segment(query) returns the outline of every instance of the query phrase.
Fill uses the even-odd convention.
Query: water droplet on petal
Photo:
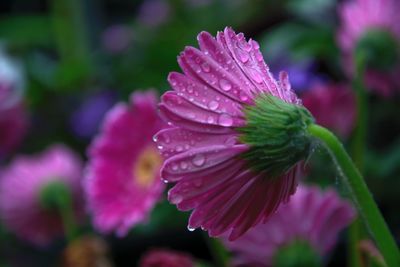
[[[187,226],[187,229],[191,232],[192,232],[196,229],[195,228],[191,228],[190,226]]]
[[[222,126],[228,127],[232,126],[233,122],[233,120],[231,116],[225,113],[224,113],[219,116],[219,124]]]
[[[152,138],[153,141],[156,142],[157,142],[158,138],[157,135],[154,135]]]
[[[245,52],[241,50],[237,50],[237,53],[240,61],[243,61],[241,62],[246,63],[248,60],[249,62],[249,57],[248,53]]]
[[[207,122],[210,124],[214,123],[214,118],[211,116],[210,115],[207,119]]]
[[[213,100],[209,102],[208,107],[209,109],[214,111],[215,110],[218,108],[219,104],[217,101]]]
[[[204,62],[203,64],[202,62],[201,68],[202,68],[204,72],[210,72],[210,67],[208,63]]]
[[[227,91],[229,91],[232,87],[232,86],[227,80],[223,79],[222,78],[219,82],[219,84],[222,90]]]
[[[182,170],[186,170],[188,167],[188,163],[184,161],[183,160],[180,164],[180,166]]]
[[[173,171],[177,171],[179,169],[178,165],[174,164],[171,166],[171,168]]]
[[[261,74],[256,70],[250,70],[249,73],[250,77],[256,82],[258,83],[262,83],[263,80]]]
[[[168,183],[168,180],[161,178],[162,182],[166,184]]]
[[[192,160],[192,162],[195,166],[200,167],[203,165],[204,165],[205,161],[205,156],[202,154],[197,154]]]
[[[236,137],[232,136],[228,138],[227,138],[225,142],[226,147],[227,146],[231,146],[235,145],[236,141]]]
[[[243,101],[247,101],[248,100],[248,96],[244,91],[240,91],[239,96],[239,98]]]
[[[183,197],[181,195],[177,195],[173,194],[175,195],[170,195],[169,197],[169,201],[173,204],[178,204],[182,202],[183,201]]]

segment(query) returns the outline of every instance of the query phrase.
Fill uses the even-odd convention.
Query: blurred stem
[[[210,237],[205,233],[203,233],[203,235],[205,239],[211,253],[217,266],[223,267],[227,267],[228,265],[229,256],[225,248],[219,239]]]
[[[334,161],[344,181],[344,183],[348,188],[358,209],[358,211],[381,252],[382,253],[388,267],[393,267],[400,266],[400,254],[395,241],[380,212],[363,178],[340,142],[335,135],[334,135],[327,129],[315,124],[311,124],[308,128],[308,133],[320,140],[326,147]]]
[[[63,199],[60,196],[58,203],[58,208],[62,219],[65,235],[68,242],[70,242],[76,237],[77,233],[77,226],[75,221],[73,208],[72,205],[72,200],[69,196],[67,200]]]
[[[367,93],[364,84],[364,77],[366,57],[362,50],[356,52],[355,67],[356,70],[354,78],[352,82],[353,89],[356,93],[357,107],[357,122],[352,141],[351,147],[352,157],[356,166],[361,173],[364,169],[364,158],[366,147],[367,126],[368,116],[367,112],[368,108]],[[358,248],[359,241],[362,239],[362,231],[363,233],[362,225],[358,217],[351,225],[349,228],[348,246],[349,244],[349,260],[348,265],[351,267],[361,267],[361,254]]]
[[[62,63],[70,64],[73,63],[78,63],[88,68],[90,67],[90,58],[89,60],[90,50],[88,40],[88,35],[86,31],[86,22],[84,18],[83,5],[84,0],[49,0],[52,13],[52,18],[55,35],[58,46],[58,48]]]

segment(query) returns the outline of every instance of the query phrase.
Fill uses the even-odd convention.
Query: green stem
[[[357,122],[352,141],[351,151],[352,157],[357,168],[362,172],[364,168],[364,160],[366,147],[367,127],[368,122],[367,117],[368,105],[367,96],[363,80],[364,76],[366,57],[362,51],[357,53],[355,63],[356,67],[356,71],[352,85],[356,94],[357,106]],[[349,267],[357,267],[361,266],[361,255],[358,248],[358,244],[362,236],[363,228],[359,219],[357,218],[349,228]]]
[[[376,242],[378,247],[382,253],[388,267],[395,267],[400,266],[400,254],[395,241],[390,232],[365,182],[341,143],[329,130],[315,124],[311,124],[308,128],[308,132],[313,136],[317,138],[324,143],[335,162],[345,184],[347,185],[360,214],[371,235]]]
[[[60,196],[58,203],[58,208],[62,219],[65,235],[68,242],[70,242],[76,237],[77,233],[77,226],[75,222],[74,213],[72,205],[72,201],[71,198],[65,199],[66,198],[62,199]]]
[[[204,233],[204,237],[206,241],[212,255],[217,266],[223,267],[227,267],[229,258],[228,254],[224,246],[222,245],[220,240],[216,238],[209,237],[208,235]]]

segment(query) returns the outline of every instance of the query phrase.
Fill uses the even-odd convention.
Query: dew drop
[[[163,179],[161,179],[163,183],[168,184],[168,180],[161,178]]]
[[[248,96],[244,91],[240,91],[239,96],[239,98],[243,101],[247,101],[248,100]]]
[[[232,87],[232,86],[227,80],[223,79],[222,78],[219,82],[219,84],[222,90],[227,91],[229,91]]]
[[[178,165],[174,164],[171,166],[171,167],[173,171],[177,171],[178,169]]]
[[[215,110],[218,108],[219,104],[217,101],[213,100],[209,102],[208,107],[209,109],[214,111]]]
[[[214,118],[211,116],[210,115],[207,119],[207,122],[210,124],[214,123]]]
[[[236,141],[236,137],[232,136],[230,137],[225,140],[225,145],[230,147],[231,146],[235,145]]]
[[[205,63],[202,63],[201,67],[204,72],[210,72],[210,67],[208,63],[204,62]]]
[[[180,195],[170,195],[169,197],[169,201],[173,204],[178,204],[182,202],[183,201],[183,197]]]
[[[233,122],[233,120],[231,116],[225,113],[224,113],[219,116],[219,124],[222,126],[228,127],[232,126]]]
[[[196,229],[195,228],[191,228],[190,226],[187,226],[187,229],[191,232],[192,232]]]
[[[186,170],[188,167],[188,163],[184,161],[180,162],[180,167],[182,170]]]
[[[241,50],[237,50],[237,53],[240,61],[244,63],[248,62],[249,61],[249,57],[248,53],[245,52]]]
[[[200,167],[203,165],[204,165],[205,161],[206,160],[204,155],[202,154],[197,154],[192,160],[192,162],[195,166]]]
[[[253,70],[249,71],[249,74],[252,79],[256,82],[258,83],[262,83],[263,80],[261,74],[256,70]]]
[[[154,135],[152,138],[153,141],[156,142],[158,141],[158,139],[157,135]]]

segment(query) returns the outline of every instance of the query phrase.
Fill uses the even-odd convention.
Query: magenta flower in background
[[[43,246],[48,245],[51,241],[63,234],[63,228],[61,218],[57,211],[43,208],[40,199],[42,191],[46,186],[54,182],[61,182],[69,189],[76,208],[77,216],[81,213],[80,208],[82,205],[82,191],[81,187],[82,169],[82,163],[75,153],[61,145],[54,145],[40,154],[33,156],[17,156],[11,164],[0,172],[0,217],[7,229],[13,232],[20,238],[28,241],[36,245]]]
[[[152,139],[153,135],[165,125],[159,118],[156,111],[156,94],[150,91],[145,93],[137,92],[132,95],[129,104],[120,103],[114,106],[107,114],[103,123],[100,133],[91,144],[88,151],[89,161],[85,181],[85,190],[89,208],[92,215],[94,227],[103,232],[110,232],[114,231],[121,236],[126,234],[131,227],[146,220],[155,203],[159,200],[165,186],[160,179],[159,172],[162,160]]]
[[[291,89],[286,72],[280,72],[279,82],[274,79],[264,61],[257,42],[252,40],[246,41],[242,33],[236,34],[231,28],[226,28],[223,32],[219,32],[215,38],[205,31],[197,35],[201,50],[188,46],[178,58],[178,62],[184,73],[170,73],[168,80],[174,90],[165,93],[159,106],[161,115],[172,127],[159,132],[155,138],[161,153],[167,159],[163,164],[161,175],[165,181],[178,183],[168,192],[168,199],[182,211],[193,210],[189,220],[188,229],[200,228],[208,231],[210,236],[218,236],[229,230],[231,240],[237,238],[259,222],[267,220],[275,211],[281,202],[287,202],[296,189],[300,167],[297,159],[278,171],[272,169],[258,171],[249,167],[252,163],[244,159],[245,154],[252,151],[250,146],[240,141],[239,130],[247,124],[244,108],[255,106],[259,95],[272,95],[288,103],[301,104],[299,100]]]
[[[334,190],[330,189],[323,191],[316,187],[300,186],[288,204],[281,205],[276,213],[264,224],[259,224],[244,235],[235,241],[231,242],[226,239],[223,240],[228,249],[235,253],[234,262],[235,265],[255,266],[273,266],[274,257],[280,249],[299,241],[307,242],[320,256],[326,255],[335,245],[339,232],[349,225],[355,217],[355,209],[346,201],[342,200]]]
[[[18,63],[10,58],[0,49],[0,159],[4,157],[15,149],[26,135],[29,124],[29,118],[22,99],[24,87],[23,75]]]
[[[145,253],[140,260],[139,267],[194,267],[195,265],[193,258],[188,254],[182,252],[174,251],[166,249],[154,249]]]
[[[328,84],[316,83],[308,90],[303,93],[301,97],[304,106],[312,113],[315,118],[317,123],[332,130],[340,136],[344,138],[349,137],[354,128],[356,120],[356,100],[354,92],[348,86],[341,84]]]
[[[343,56],[344,66],[348,73],[353,73],[354,65],[352,61],[354,61],[355,51],[359,42],[369,34],[379,32],[389,36],[398,48],[400,37],[400,26],[398,18],[400,11],[400,2],[397,0],[352,0],[342,4],[339,9],[339,14],[341,21],[341,25],[338,31],[337,36],[338,44],[342,50]],[[400,83],[398,78],[400,74],[400,63],[395,59],[397,62],[388,70],[384,71],[376,69],[368,69],[366,73],[365,81],[370,88],[375,90],[380,94],[386,96],[391,95],[394,91],[400,87]]]

